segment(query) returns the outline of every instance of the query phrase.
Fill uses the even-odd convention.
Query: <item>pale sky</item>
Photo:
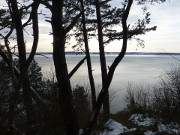
[[[157,26],[157,30],[152,32],[146,33],[148,34],[141,36],[137,36],[140,38],[144,40],[145,42],[145,48],[137,47],[137,45],[135,41],[129,41],[128,44],[128,52],[136,52],[134,51],[143,52],[165,52],[163,51],[170,52],[179,52],[180,54],[180,0],[166,0],[168,1],[162,4],[156,4],[148,6],[151,14],[150,19],[151,17],[151,22],[149,26],[153,26],[155,25]],[[49,23],[41,22],[39,23],[40,31],[40,37],[37,52],[44,51],[42,52],[47,52],[52,51],[52,35],[48,35],[51,31],[51,26]],[[128,19],[128,23],[138,20],[141,15],[142,17],[142,14],[141,7],[136,5],[136,3],[134,3]],[[118,41],[117,41],[108,45],[105,49],[107,52],[110,51],[116,51],[114,52],[120,51],[122,42]],[[90,50],[96,52],[100,49],[98,49],[98,44],[97,40],[92,40],[89,42]],[[117,6],[120,5],[121,7],[120,1],[122,0],[112,0],[112,4]],[[31,50],[30,49],[31,44],[29,44],[29,40],[27,37],[27,51]],[[65,50],[69,51],[72,51],[71,47],[70,46]],[[47,14],[49,14],[47,10]],[[42,18],[44,17],[39,17]]]
[[[134,42],[129,41],[128,44],[128,50],[126,51],[132,52],[136,51],[143,52],[165,52],[163,51],[170,52],[180,52],[180,0],[168,0],[168,1],[162,4],[156,4],[149,6],[149,11],[151,14],[150,19],[151,17],[151,23],[149,24],[153,26],[156,25],[158,30],[150,32],[145,35],[139,37],[145,41],[145,48],[137,47],[137,45],[135,41]],[[129,23],[132,20],[137,20],[142,13],[141,8],[134,3],[128,19]],[[119,42],[115,43],[113,43],[113,45],[106,46],[106,51],[113,51],[120,50],[118,46],[119,46]],[[117,4],[119,0],[114,0],[116,6],[117,5],[119,4]]]

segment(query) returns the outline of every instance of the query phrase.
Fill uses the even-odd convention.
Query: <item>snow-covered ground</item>
[[[122,124],[115,121],[111,119],[110,119],[106,122],[105,127],[107,127],[106,131],[105,129],[104,132],[100,133],[100,135],[118,135],[122,133],[131,132],[137,129],[135,128],[128,129],[125,125],[124,127]]]
[[[180,135],[180,125],[176,123],[172,123],[164,125],[165,124],[159,123],[158,126],[158,131],[161,132],[167,132],[167,133]]]
[[[144,118],[143,114],[135,114],[131,115],[132,116],[128,119],[130,120],[134,123],[138,125],[139,126],[150,126],[155,124],[155,120],[153,118],[145,117]]]
[[[125,126],[120,123],[117,122],[111,119],[107,121],[105,125],[106,128],[107,129],[100,133],[100,135],[119,135],[123,133],[135,131],[136,129],[137,128],[133,128],[129,129]],[[157,133],[166,132],[170,134],[173,134],[180,135],[180,125],[176,123],[163,124],[160,122],[158,123],[156,123],[158,128],[157,127],[158,131],[154,131],[148,130],[144,132],[144,135],[156,135]],[[142,114],[134,114],[128,119],[139,126],[142,126],[147,127],[155,124],[155,119],[147,116],[143,116]]]

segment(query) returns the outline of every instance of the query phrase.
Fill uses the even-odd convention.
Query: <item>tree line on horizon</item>
[[[7,67],[10,78],[6,83],[11,84],[11,88],[6,91],[10,94],[6,111],[8,111],[7,120],[7,134],[16,134],[16,132],[21,133],[19,129],[22,124],[16,120],[20,116],[16,114],[18,108],[23,107],[23,111],[18,113],[24,116],[28,129],[24,130],[25,134],[35,134],[38,132],[32,128],[35,126],[34,121],[33,117],[36,113],[39,104],[39,102],[48,108],[48,101],[45,102],[38,94],[34,88],[30,75],[29,70],[36,54],[40,34],[39,33],[39,27],[41,24],[39,18],[40,15],[45,15],[40,11],[43,5],[51,15],[51,17],[45,16],[44,21],[49,22],[52,28],[53,43],[53,58],[55,70],[55,78],[57,79],[56,88],[58,89],[56,94],[58,99],[53,102],[58,102],[58,107],[54,108],[58,110],[57,118],[60,122],[62,127],[59,127],[64,135],[79,135],[77,134],[90,135],[96,122],[101,108],[103,105],[103,122],[107,121],[110,117],[109,94],[109,87],[113,78],[113,76],[117,66],[125,56],[127,47],[128,40],[132,39],[136,39],[139,45],[144,46],[143,41],[135,36],[140,35],[147,33],[147,32],[156,30],[156,26],[148,27],[147,26],[150,22],[150,14],[146,8],[143,8],[142,13],[145,17],[132,24],[127,24],[127,20],[133,4],[140,5],[144,7],[147,3],[151,4],[157,2],[165,2],[165,0],[123,0],[121,4],[116,7],[112,7],[110,3],[112,0],[63,0],[59,1],[55,0],[29,0],[25,1],[11,0],[6,0],[5,8],[0,8],[0,26],[1,36],[0,54]],[[73,97],[73,92],[70,81],[71,76],[76,72],[86,59],[87,64],[91,95],[91,113],[89,116],[88,121],[83,129],[79,125],[73,103],[75,99]],[[101,72],[102,84],[100,93],[96,96],[96,92],[94,78],[92,72],[92,66],[89,48],[89,40],[92,38],[97,38],[99,42],[99,51]],[[75,67],[69,74],[66,58],[65,46],[71,37],[75,37],[77,43],[71,47],[76,50],[85,52],[85,56]],[[107,69],[105,53],[105,46],[114,41],[115,40],[122,40],[121,50],[110,66]],[[28,35],[32,40],[32,48],[30,53],[27,57],[26,46],[26,33],[32,33]],[[18,61],[14,62],[13,56],[18,55]],[[39,73],[39,76],[35,76],[34,80],[41,76]],[[51,87],[51,85],[47,85],[47,87]],[[18,54],[15,53],[17,50]]]

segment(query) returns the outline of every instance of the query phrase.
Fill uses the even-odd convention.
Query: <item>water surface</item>
[[[170,65],[179,62],[170,56],[166,55],[126,55],[125,57],[120,63],[117,67],[111,84],[110,87],[111,105],[111,112],[114,113],[118,111],[123,109],[125,106],[124,98],[126,94],[126,88],[128,84],[128,83],[141,84],[146,85],[146,84],[154,86],[153,85],[157,83],[159,80],[159,76],[163,76],[163,71],[169,69]],[[89,87],[88,74],[87,69],[87,65],[86,61],[73,76],[71,79],[71,83],[72,87],[76,86],[77,84]],[[101,73],[99,60],[99,56],[95,54],[91,55],[92,62],[92,66],[94,79],[95,81],[96,87],[99,91],[101,87]],[[53,63],[52,55],[45,55],[49,58],[47,58],[40,56],[36,56],[35,58],[36,60],[42,68],[42,71],[44,75],[49,74],[50,70],[52,69],[54,64]],[[69,73],[79,61],[85,56],[83,55],[67,55],[66,57],[67,59],[68,69]],[[107,67],[111,65],[114,60],[116,56],[117,55],[109,55],[111,54],[107,55],[106,56]],[[180,59],[180,55],[176,55],[175,57],[179,59]]]

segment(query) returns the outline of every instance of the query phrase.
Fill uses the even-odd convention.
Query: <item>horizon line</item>
[[[126,52],[126,55],[180,55],[180,52]],[[77,54],[81,55],[86,53],[84,52],[78,52],[72,51],[68,51],[64,53],[71,55],[72,53],[72,55],[74,54],[78,55]],[[51,54],[54,52],[36,52],[36,55],[41,54]],[[121,52],[105,52],[105,54],[118,54]],[[99,54],[99,52],[90,52],[90,54]],[[30,54],[30,52],[25,53],[28,54]]]

